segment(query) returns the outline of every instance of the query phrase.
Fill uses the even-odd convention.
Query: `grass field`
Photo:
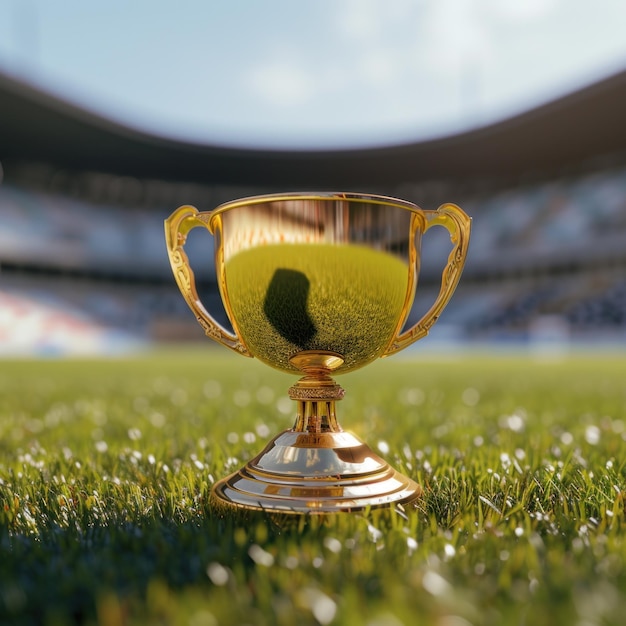
[[[0,624],[190,625],[245,624],[281,625],[334,624],[466,626],[519,624],[596,626],[626,622],[626,357],[578,355],[559,362],[538,362],[526,357],[466,356],[455,361],[396,356],[339,379],[348,393],[338,407],[341,424],[361,436],[394,465],[424,485],[425,495],[417,511],[389,511],[301,519],[282,527],[259,515],[247,520],[218,518],[206,504],[211,483],[255,455],[272,435],[292,425],[292,406],[285,392],[294,379],[251,360],[208,349],[204,351],[160,353],[122,360],[0,361]]]

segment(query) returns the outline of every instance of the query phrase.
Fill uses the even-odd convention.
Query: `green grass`
[[[258,452],[268,438],[292,424],[291,407],[285,392],[295,379],[253,361],[209,349],[205,351],[161,353],[128,360],[0,361],[0,624],[88,624],[281,625],[334,624],[466,626],[483,624],[580,625],[624,624],[626,609],[626,384],[626,357],[575,356],[558,363],[540,363],[527,358],[475,356],[449,361],[401,356],[381,361],[339,379],[348,394],[338,405],[340,421],[425,487],[425,496],[416,512],[393,511],[299,519],[283,528],[260,515],[247,520],[220,518],[206,505],[211,484]]]

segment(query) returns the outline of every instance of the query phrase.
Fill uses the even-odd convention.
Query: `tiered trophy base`
[[[211,503],[218,509],[223,507],[279,513],[309,514],[356,511],[371,508],[388,507],[395,504],[412,504],[422,495],[421,487],[411,479],[399,473],[354,435],[343,431],[315,433],[288,430],[275,437],[261,453],[236,472],[214,485]]]
[[[241,512],[253,510],[279,514],[323,514],[386,507],[393,505],[415,503],[422,494],[422,489],[417,483],[396,471],[357,437],[342,430],[336,419],[335,403],[343,398],[344,390],[328,375],[344,362],[340,354],[326,351],[303,351],[291,357],[290,362],[306,375],[289,389],[289,396],[297,403],[296,420],[293,428],[283,432],[273,439],[260,454],[235,473],[215,484],[211,494],[211,502],[216,510]]]

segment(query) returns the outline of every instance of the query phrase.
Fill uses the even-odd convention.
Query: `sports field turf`
[[[283,527],[264,517],[219,519],[206,504],[211,483],[255,455],[272,435],[291,426],[293,407],[285,392],[295,379],[251,360],[210,348],[193,352],[162,352],[124,360],[0,361],[0,624],[211,625],[221,624],[280,625],[334,624],[467,626],[517,624],[594,626],[626,623],[626,357],[581,355],[557,362],[540,362],[524,357],[468,355],[456,360],[398,355],[338,379],[348,394],[337,406],[341,425],[361,436],[393,464],[425,486],[418,511],[372,512],[298,520]]]

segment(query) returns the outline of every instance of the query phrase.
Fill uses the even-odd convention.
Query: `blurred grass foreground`
[[[164,352],[117,360],[0,360],[0,624],[94,624],[275,625],[335,624],[464,626],[486,624],[571,624],[581,626],[623,624],[626,610],[626,386],[626,358],[620,355],[572,355],[557,361],[518,357],[468,355],[447,360],[416,356],[389,359],[340,378],[348,393],[338,407],[341,424],[365,439],[399,469],[425,486],[419,510],[358,513],[303,519],[282,527],[262,516],[246,520],[218,517],[206,504],[212,483],[259,452],[271,436],[292,425],[293,405],[285,393],[293,378],[251,361],[210,350],[202,352]]]

